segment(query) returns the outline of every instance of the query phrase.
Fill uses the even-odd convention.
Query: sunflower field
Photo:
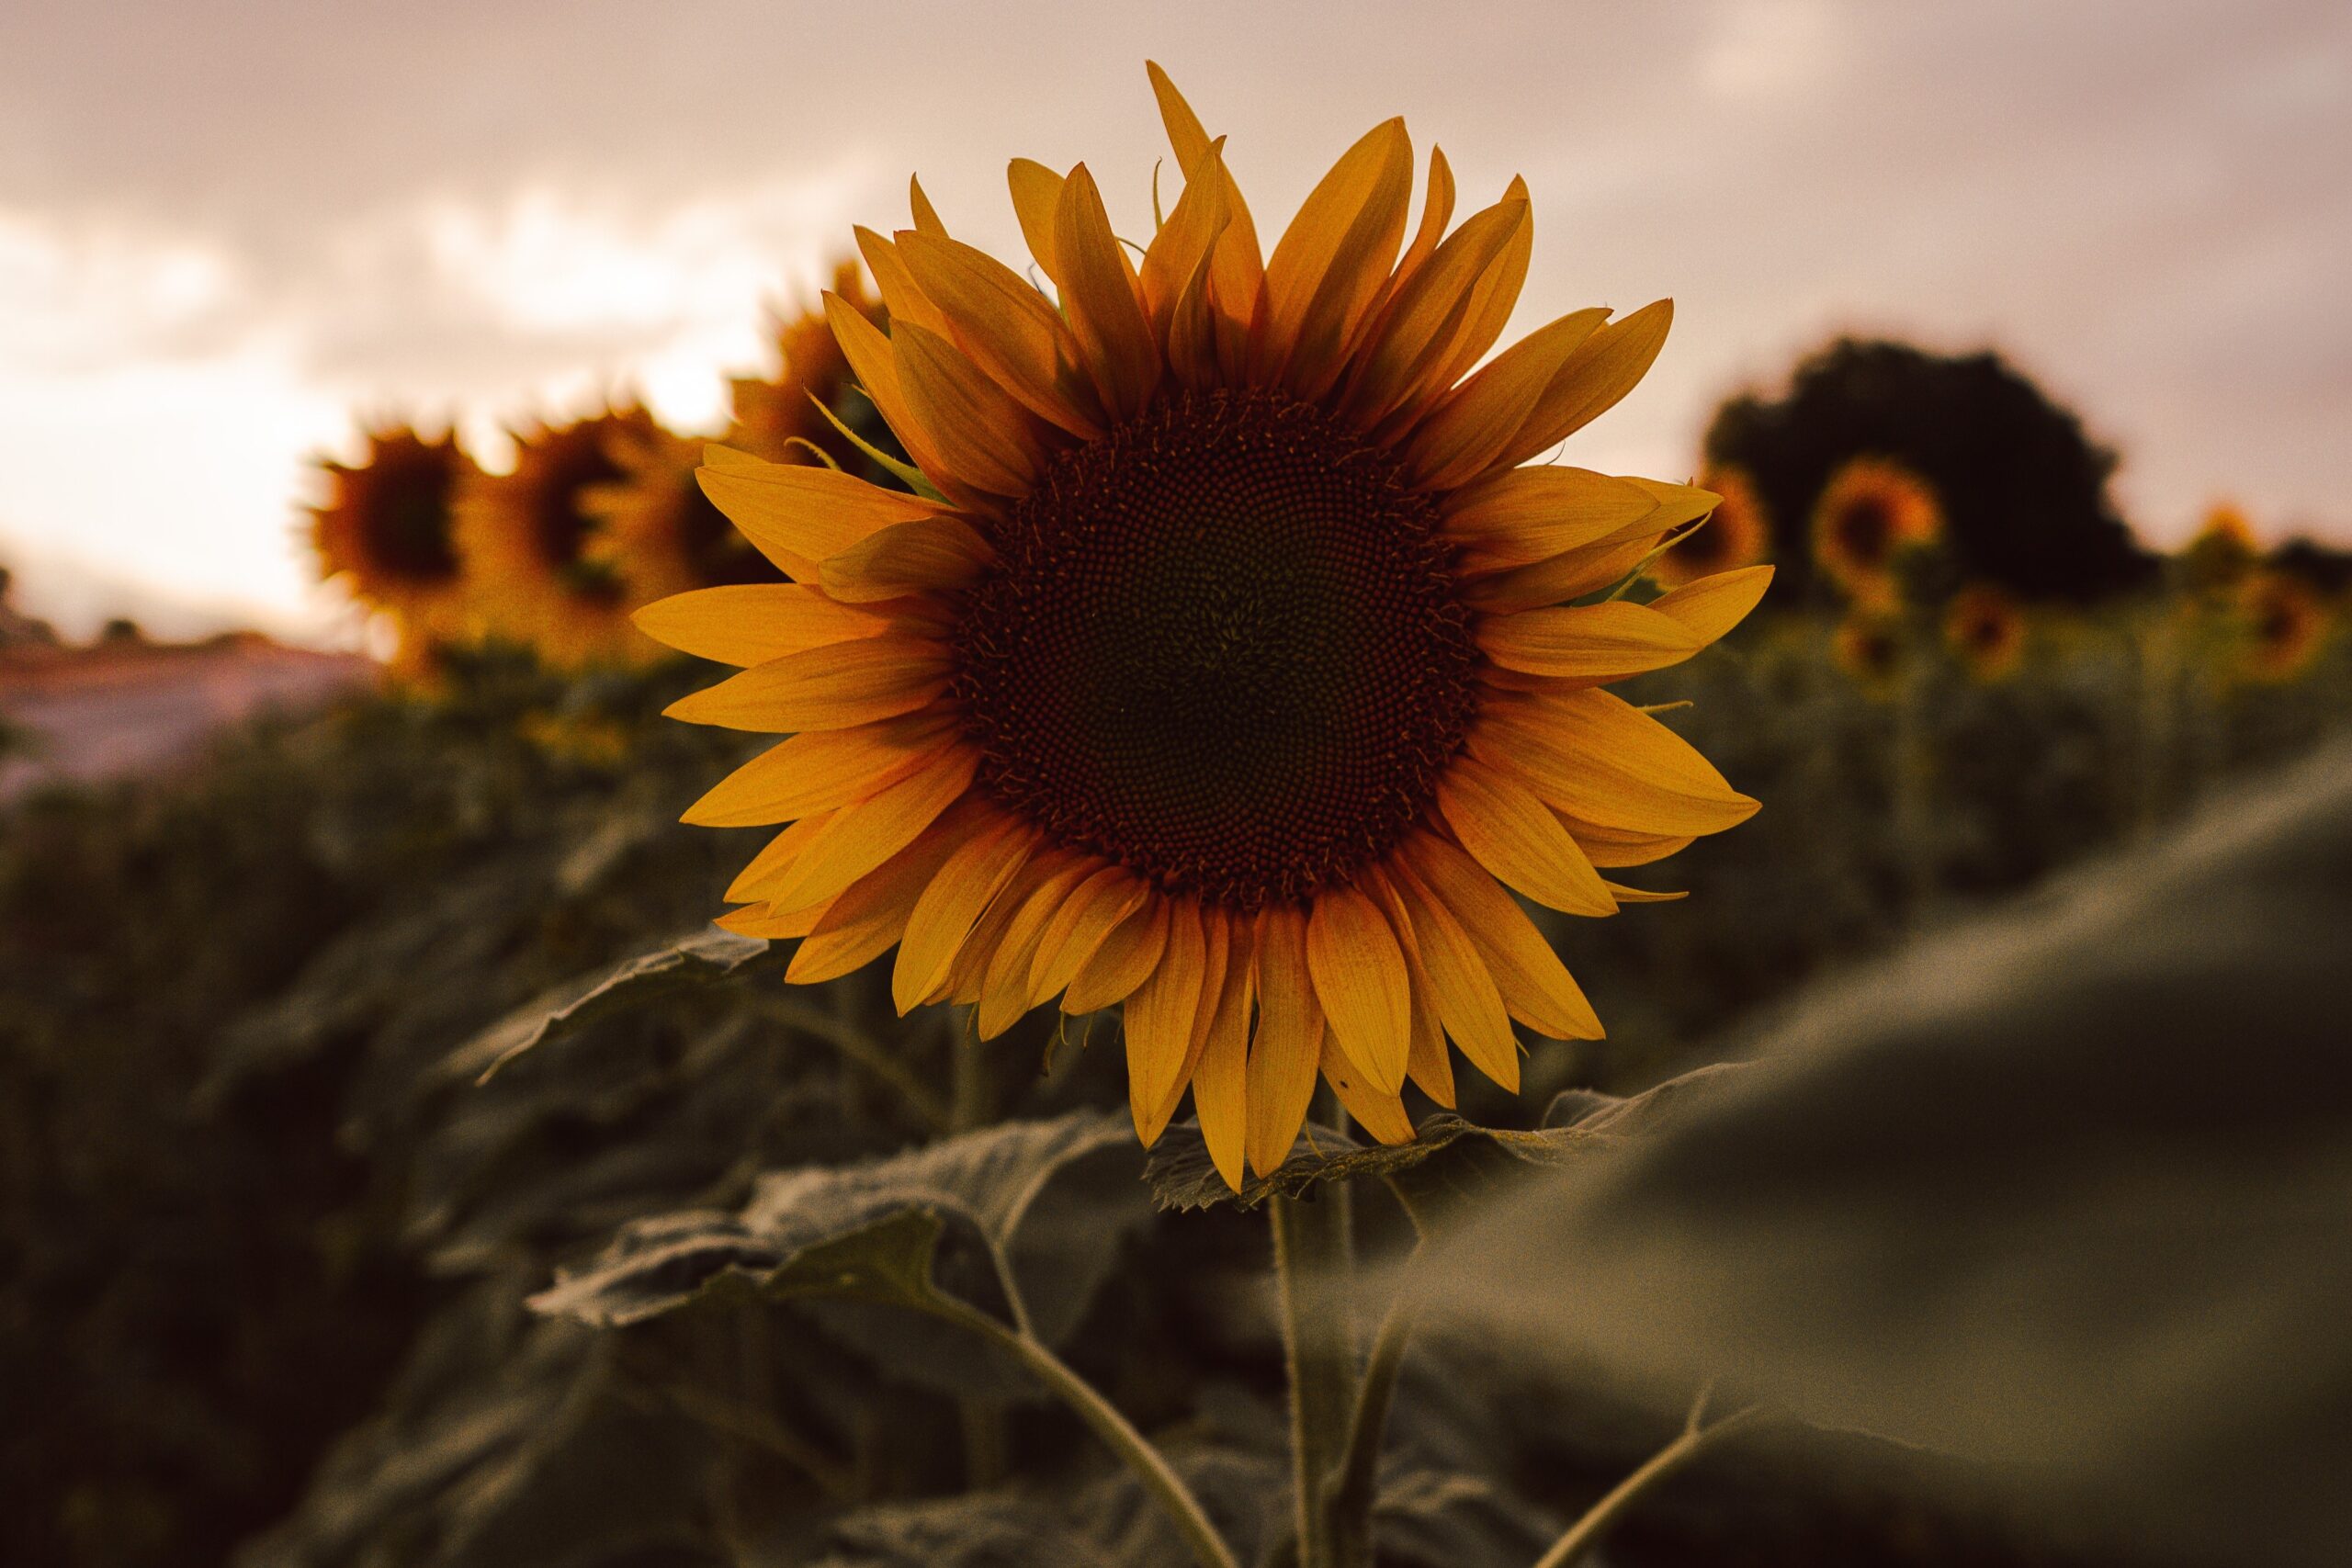
[[[2136,1161],[2098,1213],[2267,1215],[2276,1252],[2191,1247],[2155,1281],[2110,1273],[2112,1294],[2168,1303],[2231,1344],[2229,1280],[2338,1269],[2344,1163],[2327,1087],[2230,1100],[2344,955],[2346,563],[2318,547],[2268,547],[2229,509],[2170,556],[2135,544],[2105,489],[2113,460],[2004,364],[1849,340],[1722,411],[1685,482],[1576,468],[1577,433],[1630,394],[1666,344],[1670,308],[1574,310],[1506,342],[1532,239],[1525,185],[1455,222],[1453,174],[1391,120],[1355,143],[1287,224],[1252,215],[1213,134],[1155,67],[1172,193],[1148,244],[1122,244],[1086,167],[1011,166],[1026,256],[1008,263],[951,238],[917,185],[907,230],[858,232],[821,303],[775,323],[776,372],[733,384],[733,425],[706,441],[626,400],[521,431],[501,473],[446,430],[380,423],[356,461],[321,464],[308,536],[320,576],[366,607],[389,653],[378,684],[329,708],[240,728],[167,775],[34,792],[0,810],[0,1322],[2,1562],[137,1568],[687,1568],[692,1565],[2036,1564],[2321,1562],[2340,1517],[2291,1480],[2345,1451],[2264,1423],[2342,1415],[2341,1346],[2275,1397],[2245,1372],[2309,1323],[2177,1362],[2181,1389],[2218,1367],[2248,1403],[2129,1404],[2112,1382],[2069,1399],[2082,1423],[2153,1423],[2249,1460],[2176,1486],[2003,1457],[2027,1419],[1963,1398],[2018,1375],[2040,1283],[1971,1271],[2003,1246],[1898,1261],[1891,1233],[1809,1229],[1770,1201],[1819,1167],[1913,1225],[1965,1234],[2066,1135],[2206,1123],[2244,1135],[2185,1198]],[[2244,940],[2192,976],[2245,1029],[2195,1033],[2155,981],[2083,988],[2188,919]],[[1933,1077],[1941,1028],[2030,1061],[1998,1090]],[[2157,1334],[2077,1280],[2062,1301],[2148,1366]],[[1986,921],[2030,921],[2031,974],[1984,956]],[[1828,1089],[1767,1069],[1816,1035]],[[2072,1049],[2103,1018],[2145,1069]],[[2201,1510],[2252,1499],[2270,1528],[2218,1530]],[[2072,1246],[2055,1206],[2035,1258]]]

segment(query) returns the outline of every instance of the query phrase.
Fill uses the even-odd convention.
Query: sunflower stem
[[[1377,1331],[1356,1398],[1339,1470],[1329,1482],[1328,1507],[1331,1521],[1335,1562],[1350,1568],[1372,1562],[1371,1515],[1377,1497],[1378,1467],[1387,1420],[1407,1349],[1417,1323],[1420,1298],[1409,1261],[1396,1295]]]
[[[1351,1244],[1346,1189],[1334,1184],[1304,1198],[1274,1197],[1270,1207],[1291,1399],[1299,1568],[1344,1568],[1336,1553],[1330,1484],[1338,1471],[1356,1401],[1354,1351],[1348,1303]]]
[[[953,1315],[1012,1353],[1055,1394],[1080,1416],[1134,1474],[1176,1528],[1200,1568],[1238,1568],[1238,1560],[1197,1499],[1160,1450],[1140,1433],[1106,1398],[1035,1337],[975,1311]]]
[[[1702,1423],[1708,1394],[1703,1391],[1694,1404],[1680,1434],[1597,1502],[1536,1562],[1533,1568],[1570,1568],[1637,1502],[1722,1438],[1751,1424],[1761,1415],[1760,1406],[1747,1407],[1710,1426]]]

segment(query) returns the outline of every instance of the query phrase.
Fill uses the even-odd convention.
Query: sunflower
[[[984,1038],[1051,999],[1073,1016],[1122,1003],[1131,1110],[1149,1144],[1190,1091],[1209,1153],[1229,1183],[1287,1156],[1321,1075],[1375,1137],[1410,1139],[1403,1084],[1454,1102],[1447,1040],[1506,1089],[1519,1083],[1514,1020],[1543,1037],[1599,1038],[1600,1021],[1508,886],[1557,910],[1597,917],[1658,896],[1613,885],[1601,870],[1652,863],[1757,809],[1668,728],[1600,687],[1690,658],[1747,614],[1771,576],[1764,567],[1699,581],[1655,600],[1555,607],[1627,577],[1667,534],[1706,514],[1718,498],[1699,489],[1525,463],[1616,403],[1643,375],[1664,340],[1669,307],[1566,315],[1476,370],[1510,316],[1532,243],[1524,184],[1448,234],[1453,182],[1433,152],[1422,220],[1401,256],[1412,155],[1401,120],[1370,131],[1318,185],[1268,257],[1215,141],[1156,66],[1151,75],[1185,186],[1136,266],[1121,249],[1089,170],[1012,164],[1012,204],[1059,307],[1019,273],[949,235],[917,186],[912,230],[860,236],[891,317],[887,333],[847,299],[828,302],[852,367],[915,463],[916,494],[713,449],[704,484],[793,583],[705,590],[648,608],[639,624],[662,641],[747,669],[671,708],[677,718],[793,736],[722,782],[685,814],[696,824],[786,827],[729,888],[730,930],[801,940],[786,977],[821,982],[898,948],[891,987],[900,1010],[944,999],[974,1005]]]
[[[1956,592],[1946,608],[1942,627],[1946,646],[1970,674],[1982,682],[1998,682],[2015,671],[2023,655],[2027,627],[2021,608],[2010,595],[1988,583],[1973,583]]]
[[[2257,571],[2247,578],[2239,592],[2238,608],[2245,631],[2244,670],[2255,681],[2271,683],[2289,682],[2310,668],[2325,640],[2330,618],[2321,600],[2307,585],[2288,575],[2274,571]]]
[[[579,505],[591,523],[582,547],[582,558],[612,573],[628,605],[636,606],[691,589],[722,584],[783,581],[775,569],[704,494],[696,475],[705,444],[659,428],[615,431],[605,449],[619,471],[618,479],[582,488]]]
[[[432,439],[405,425],[393,425],[367,433],[367,455],[354,466],[324,460],[329,498],[312,512],[311,536],[322,581],[342,580],[358,601],[390,616],[400,637],[393,668],[418,676],[429,669],[437,648],[460,639],[466,629],[467,613],[460,565],[453,536],[454,497],[475,466],[450,432]]]
[[[2251,526],[2245,513],[2233,504],[2221,502],[2209,510],[2199,529],[2178,557],[2177,579],[2191,593],[2220,594],[2239,588],[2255,570],[2261,555]]]
[[[1721,498],[1705,523],[1667,551],[1650,569],[1658,580],[1671,588],[1703,577],[1757,564],[1767,556],[1771,537],[1768,516],[1750,476],[1742,468],[1724,467],[1702,475],[1703,485]]]
[[[491,632],[533,648],[552,666],[564,669],[641,660],[655,650],[629,626],[628,584],[594,536],[604,525],[587,507],[590,493],[623,479],[626,471],[615,455],[627,443],[644,442],[659,433],[650,414],[632,405],[518,436],[515,466],[509,475],[473,474],[458,494],[456,537],[469,586]]]
[[[857,410],[842,408],[842,392],[850,383],[849,363],[822,310],[797,310],[789,315],[775,315],[771,321],[781,371],[773,378],[738,378],[730,381],[735,421],[727,444],[776,462],[831,461],[854,470],[863,460],[857,449],[816,406],[820,403],[855,428]],[[858,263],[845,260],[836,266],[831,295],[880,327],[887,320],[878,303],[868,296]]]
[[[1898,565],[1905,554],[1934,543],[1943,532],[1942,508],[1932,487],[1907,468],[1882,457],[1864,456],[1849,459],[1834,473],[1815,503],[1811,524],[1815,558],[1826,573],[1857,601],[1885,604],[1899,596]]]
[[[1883,611],[1856,607],[1838,626],[1832,637],[1832,658],[1837,666],[1865,690],[1879,695],[1891,691],[1904,661],[1904,639],[1899,623]]]

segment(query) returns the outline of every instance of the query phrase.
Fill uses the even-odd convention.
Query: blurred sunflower
[[[2272,683],[2289,682],[2310,669],[2328,635],[2330,617],[2321,600],[2308,586],[2287,574],[2260,570],[2246,579],[2240,592],[2237,606],[2247,634],[2243,668],[2256,681]]]
[[[1744,468],[1725,467],[1702,475],[1702,485],[1721,498],[1704,524],[1660,557],[1650,570],[1659,581],[1672,588],[1702,577],[1757,564],[1768,555],[1770,539],[1769,522],[1752,479]]]
[[[1980,582],[1967,585],[1954,594],[1947,607],[1941,628],[1947,647],[1970,675],[1983,682],[1997,682],[2015,672],[2023,656],[2027,627],[2022,609],[2011,596],[1994,585]]]
[[[2251,525],[2240,508],[2223,502],[2210,508],[2197,533],[2177,557],[2177,581],[2190,592],[2203,594],[2225,593],[2245,582],[2261,557]]]
[[[616,430],[605,448],[620,474],[615,479],[582,487],[579,505],[592,522],[582,547],[582,558],[611,573],[620,586],[624,604],[632,607],[692,589],[722,584],[782,581],[781,574],[704,494],[696,475],[705,444],[659,428]]]
[[[549,665],[560,669],[641,661],[657,650],[630,626],[628,584],[594,536],[604,525],[589,509],[590,494],[626,477],[616,454],[625,442],[642,442],[659,433],[650,414],[632,405],[518,436],[515,467],[508,475],[473,474],[457,502],[457,540],[469,592],[491,632],[535,649]]]
[[[1832,658],[1837,666],[1864,690],[1882,696],[1891,691],[1903,665],[1904,639],[1899,623],[1888,614],[1864,606],[1850,611],[1837,626],[1832,638]]]
[[[1402,121],[1375,128],[1319,184],[1268,257],[1215,141],[1157,67],[1151,73],[1185,187],[1136,266],[1114,236],[1090,172],[1012,164],[1012,204],[1059,308],[1016,271],[949,236],[917,186],[912,230],[860,238],[891,317],[887,333],[847,299],[828,303],[855,373],[918,466],[915,495],[714,448],[703,478],[714,499],[795,582],[706,590],[649,607],[639,624],[674,647],[749,668],[670,710],[690,721],[795,735],[713,788],[685,818],[718,827],[789,823],[729,887],[732,930],[802,940],[787,977],[818,982],[897,949],[896,1003],[976,1002],[983,1037],[1054,998],[1071,1015],[1123,1003],[1131,1107],[1140,1137],[1154,1140],[1190,1088],[1209,1153],[1230,1183],[1288,1155],[1321,1073],[1375,1137],[1409,1139],[1402,1084],[1454,1102],[1446,1038],[1506,1089],[1519,1081],[1514,1020],[1546,1037],[1599,1038],[1600,1020],[1507,886],[1558,910],[1596,917],[1655,896],[1612,886],[1599,869],[1650,863],[1756,810],[1665,725],[1597,687],[1686,660],[1743,618],[1770,581],[1765,567],[1698,581],[1653,602],[1554,607],[1617,581],[1718,499],[1705,491],[1555,467],[1521,468],[1622,399],[1658,353],[1669,308],[1565,316],[1468,375],[1503,330],[1527,267],[1532,234],[1524,184],[1451,232],[1452,175],[1432,153],[1425,210],[1400,259],[1413,168]]]
[[[1836,471],[1815,502],[1810,531],[1815,559],[1825,572],[1858,602],[1889,604],[1899,595],[1898,565],[1905,553],[1934,543],[1943,533],[1941,506],[1931,486],[1905,467],[1884,458],[1866,456],[1849,459]]]
[[[468,610],[453,525],[455,497],[476,466],[449,432],[431,440],[408,426],[393,425],[367,433],[367,454],[355,465],[322,461],[329,486],[326,502],[313,509],[311,536],[322,581],[343,580],[356,599],[390,616],[399,630],[393,670],[413,678],[429,671],[437,649],[461,639],[467,629]]]
[[[849,364],[822,310],[801,310],[772,318],[780,370],[774,378],[740,378],[730,381],[735,422],[727,444],[770,460],[786,463],[817,461],[819,453],[854,472],[863,461],[857,449],[814,404],[820,403],[854,429],[861,423],[859,408],[843,405],[842,392],[850,385]],[[831,295],[878,326],[888,321],[878,303],[869,297],[857,262],[842,261],[835,269]]]

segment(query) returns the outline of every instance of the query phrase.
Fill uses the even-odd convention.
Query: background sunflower
[[[1853,600],[1884,606],[1901,599],[1904,590],[1899,574],[1905,558],[1939,541],[1945,522],[1939,501],[1928,482],[1901,464],[1874,455],[1851,458],[1833,475],[1813,508],[1811,525],[1812,554],[1815,566]]]
[[[406,425],[389,425],[367,432],[365,455],[354,465],[327,459],[319,465],[327,481],[327,499],[311,512],[310,536],[321,578],[344,584],[356,599],[388,616],[399,633],[392,668],[404,674],[423,674],[438,647],[463,639],[468,630],[469,610],[455,534],[455,499],[478,470],[451,431],[431,438]]]

